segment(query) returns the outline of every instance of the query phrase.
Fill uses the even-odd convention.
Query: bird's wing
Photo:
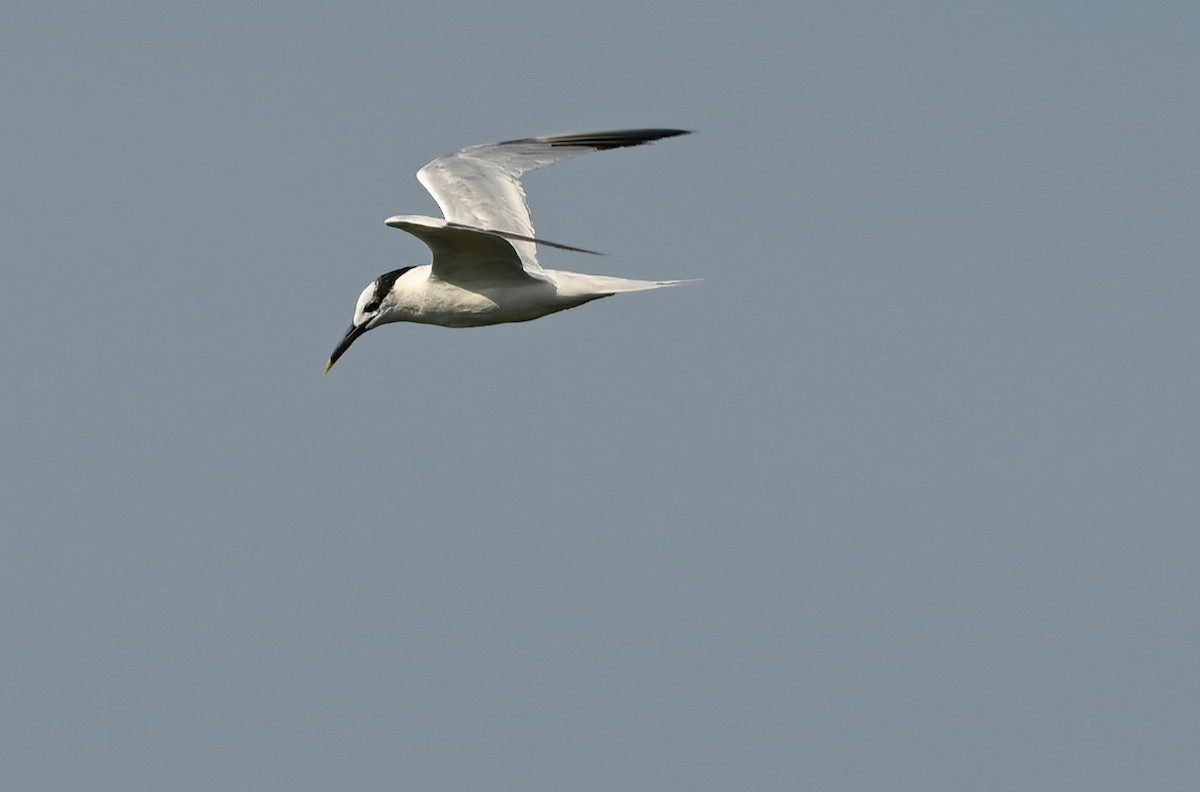
[[[525,172],[557,163],[588,152],[641,145],[661,139],[686,134],[686,130],[666,129],[630,129],[521,139],[498,143],[472,146],[434,160],[418,171],[417,178],[432,196],[449,223],[511,234],[512,244],[525,268],[534,273],[541,269],[537,261],[533,225],[520,178]]]
[[[503,234],[451,223],[441,219],[417,216],[395,216],[384,221],[388,226],[405,230],[423,241],[433,253],[432,272],[440,280],[463,285],[491,282],[543,280],[539,272],[530,272],[525,268],[512,243]],[[522,237],[532,243],[536,241],[530,237]]]

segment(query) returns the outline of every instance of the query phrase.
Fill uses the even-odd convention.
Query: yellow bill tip
[[[331,358],[327,363],[325,367],[325,371],[326,375],[334,366],[334,362]]]

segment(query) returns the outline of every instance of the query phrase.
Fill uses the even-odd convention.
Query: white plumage
[[[677,280],[648,281],[543,269],[537,259],[538,244],[581,252],[590,251],[537,238],[521,181],[521,174],[593,151],[634,146],[688,133],[672,129],[636,129],[531,138],[469,147],[431,161],[416,174],[444,213],[444,218],[399,215],[385,220],[386,225],[407,231],[422,240],[434,254],[430,265],[401,268],[380,276],[364,289],[357,302],[353,323],[328,361],[326,372],[360,335],[380,325],[401,320],[453,327],[468,327],[530,320],[617,293],[659,288],[685,282]]]

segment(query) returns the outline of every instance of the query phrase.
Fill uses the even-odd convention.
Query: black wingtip
[[[642,145],[662,139],[690,134],[690,130],[656,128],[603,131],[532,138],[514,142],[537,142],[556,147],[586,147],[598,150],[605,150]]]

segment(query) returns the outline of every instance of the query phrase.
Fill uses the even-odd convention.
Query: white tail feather
[[[665,280],[653,281],[558,271],[550,271],[549,274],[557,285],[559,294],[564,296],[573,295],[600,295],[649,290],[674,286],[695,281],[700,279],[678,280]]]

